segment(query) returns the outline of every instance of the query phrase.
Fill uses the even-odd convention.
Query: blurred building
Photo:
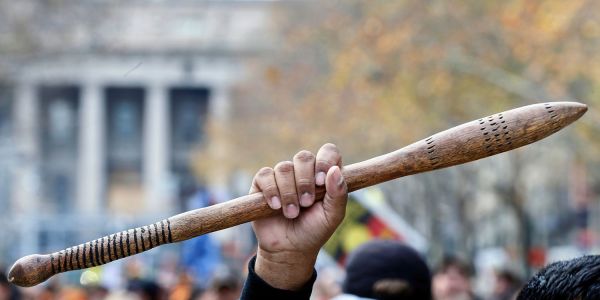
[[[108,1],[88,1],[74,5],[60,1],[53,3],[26,1],[14,5],[2,21],[10,33],[17,32],[23,24],[27,25],[21,34],[16,33],[13,41],[0,38],[0,46],[7,54],[0,61],[0,224],[5,228],[0,239],[0,258],[12,260],[23,254],[52,251],[144,221],[152,221],[183,209],[185,201],[201,184],[191,171],[190,157],[203,142],[205,121],[208,117],[226,119],[229,89],[244,75],[243,60],[263,52],[271,43],[267,25],[269,1],[179,1],[130,1],[125,4]]]

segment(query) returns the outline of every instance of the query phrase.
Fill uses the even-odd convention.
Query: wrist
[[[255,271],[257,275],[270,285],[276,288],[287,290],[296,291],[302,288],[312,277],[314,270],[314,265],[316,261],[317,254],[292,251],[283,251],[273,252],[262,249],[259,247],[257,252],[255,266]]]

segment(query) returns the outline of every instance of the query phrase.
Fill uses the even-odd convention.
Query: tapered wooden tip
[[[524,107],[522,111],[527,119],[531,121],[528,125],[523,125],[527,133],[525,134],[531,138],[526,144],[534,142],[554,133],[569,125],[584,115],[588,109],[587,105],[576,102],[548,102],[541,104],[536,104]]]
[[[30,287],[38,284],[46,280],[54,274],[51,269],[50,258],[46,255],[33,254],[22,258],[15,262],[8,274],[8,278],[9,282],[22,287]]]
[[[587,105],[577,102],[551,102],[552,106],[556,107],[559,111],[563,111],[566,115],[565,117],[570,121],[569,123],[574,121],[578,119],[586,113],[588,109]]]
[[[581,117],[588,110],[588,106],[585,104],[574,102],[573,101],[573,106],[574,104],[576,111],[577,109],[577,118]]]

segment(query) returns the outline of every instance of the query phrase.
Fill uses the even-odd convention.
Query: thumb
[[[344,178],[338,166],[333,166],[328,170],[325,182],[326,192],[323,203],[324,212],[329,224],[337,226],[344,219],[347,199],[347,186]]]

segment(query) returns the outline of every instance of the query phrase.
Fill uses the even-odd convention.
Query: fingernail
[[[337,186],[342,186],[344,181],[344,179],[339,168],[337,167],[333,167],[335,168],[332,172],[332,179],[336,182]]]
[[[313,198],[312,195],[310,193],[306,192],[307,193],[302,194],[300,198],[300,205],[304,207],[307,207],[311,205],[313,201],[312,202]]]
[[[274,209],[280,209],[281,207],[281,202],[278,196],[273,196],[271,199],[271,208]]]
[[[322,172],[318,172],[315,178],[316,185],[321,186],[325,184],[326,173]]]
[[[338,169],[336,172],[337,173],[339,177],[337,183],[338,186],[341,187],[343,186],[345,178],[344,180],[344,178],[342,174],[341,175],[341,170]]]
[[[284,214],[287,218],[292,219],[297,217],[299,213],[299,211],[298,207],[294,204],[288,204],[285,209]]]

